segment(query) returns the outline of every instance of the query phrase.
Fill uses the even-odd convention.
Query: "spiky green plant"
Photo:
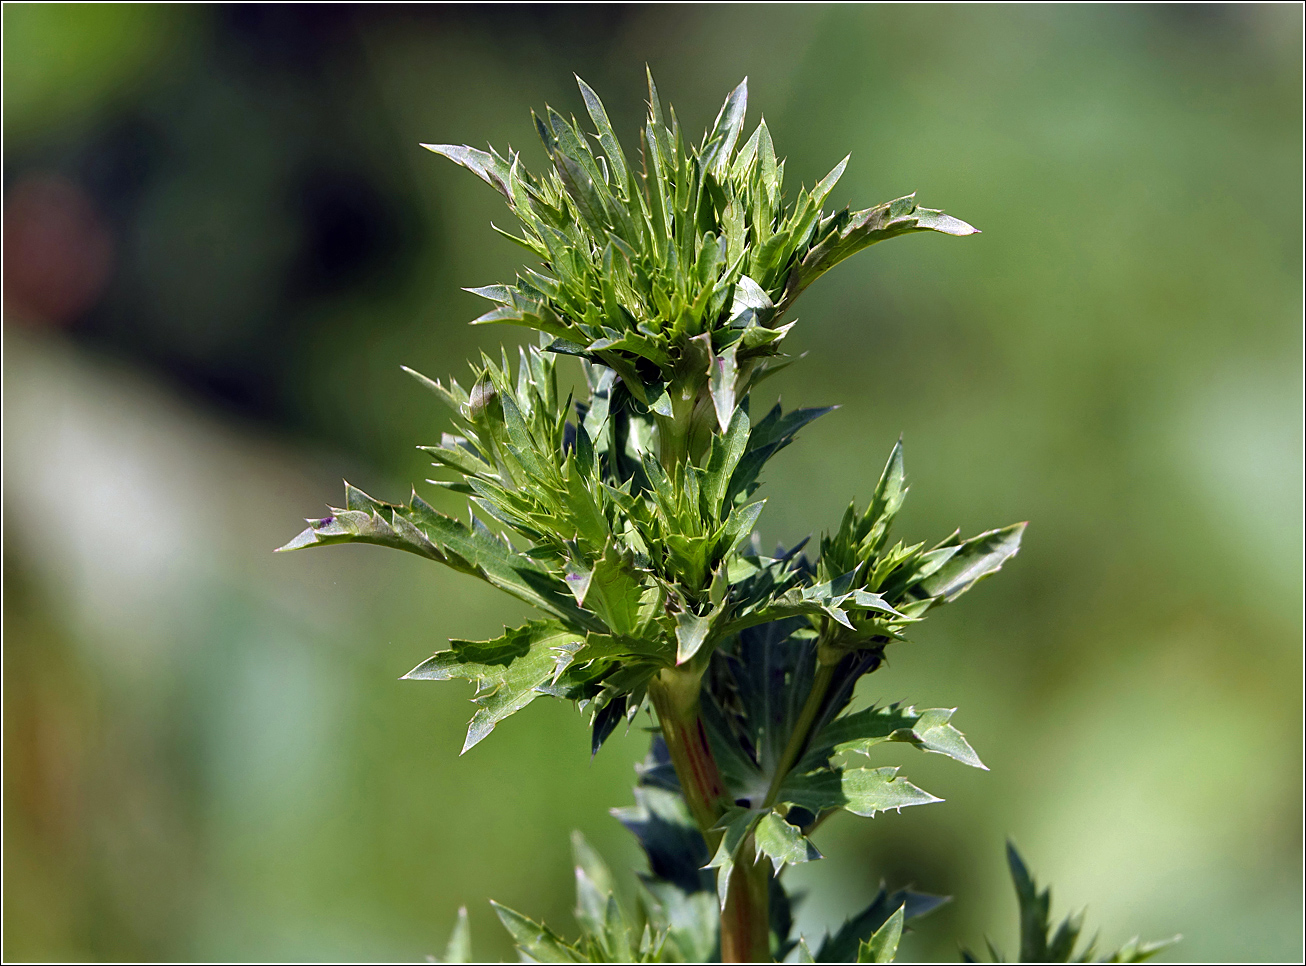
[[[648,112],[636,161],[624,154],[598,96],[579,82],[599,150],[575,122],[550,109],[534,121],[551,166],[542,174],[528,173],[518,154],[450,145],[425,146],[474,172],[504,197],[521,233],[502,232],[539,260],[510,283],[470,289],[496,305],[476,323],[509,323],[538,331],[538,344],[519,350],[515,373],[506,355],[474,365],[468,388],[411,373],[451,409],[456,430],[425,450],[450,478],[431,483],[469,498],[468,522],[443,515],[414,493],[406,504],[382,502],[347,484],[345,506],[311,525],[283,549],[362,541],[411,551],[488,582],[539,609],[541,616],[490,641],[456,641],[405,675],[412,680],[471,680],[479,686],[464,752],[541,694],[574,700],[591,715],[593,752],[617,726],[650,704],[660,732],[639,806],[658,819],[623,819],[662,837],[640,835],[652,865],[634,939],[593,857],[582,858],[578,915],[585,937],[573,945],[508,909],[499,913],[527,956],[542,960],[657,959],[759,961],[790,952],[788,899],[778,880],[785,867],[820,857],[808,835],[836,810],[864,816],[938,800],[886,767],[859,767],[854,756],[893,740],[984,768],[946,710],[891,706],[849,710],[854,686],[930,610],[957,598],[1016,554],[1025,524],[933,544],[890,542],[890,530],[907,492],[900,441],[864,509],[852,505],[811,562],[797,548],[767,556],[753,533],[765,501],[754,499],[764,465],[828,408],[751,412],[751,390],[791,361],[781,352],[793,303],[813,281],[847,257],[889,237],[926,231],[966,237],[977,230],[908,196],[860,211],[823,209],[848,160],[790,199],[765,121],[743,140],[747,85],[739,84],[697,146],[689,147],[673,110],[665,115],[650,75]],[[822,958],[890,957],[905,918],[933,908],[933,898],[897,892],[821,946]],[[585,398],[561,395],[556,367],[567,356],[580,360]]]
[[[1132,938],[1115,951],[1096,959],[1097,938],[1093,938],[1077,952],[1084,919],[1084,911],[1070,915],[1052,931],[1050,912],[1051,897],[1050,888],[1040,890],[1014,845],[1007,842],[1007,859],[1019,906],[1019,963],[1133,963],[1143,961],[1179,941],[1179,936],[1159,941],[1143,942],[1137,937]],[[991,941],[985,941],[993,962],[1005,962],[1004,958]],[[963,948],[961,952],[963,961],[970,963],[981,962],[974,954]]]

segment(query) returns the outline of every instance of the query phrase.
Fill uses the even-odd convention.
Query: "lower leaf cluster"
[[[629,913],[616,898],[611,871],[578,832],[573,835],[576,894],[575,918],[580,935],[568,940],[547,926],[501,904],[493,904],[497,915],[514,940],[523,961],[547,963],[614,962],[720,962],[719,921],[716,892],[710,872],[704,868],[708,849],[677,789],[662,740],[656,737],[648,759],[641,767],[635,805],[613,810],[614,815],[638,838],[650,870],[638,875],[634,911]],[[801,897],[790,895],[779,876],[770,883],[770,931],[774,958],[796,962],[891,962],[905,922],[925,915],[949,900],[907,889],[890,892],[882,886],[870,904],[812,947],[793,933],[793,911]],[[444,957],[446,962],[472,962],[464,912]]]
[[[648,758],[637,770],[636,804],[612,812],[637,837],[648,863],[648,871],[638,874],[633,915],[616,898],[616,889],[610,869],[577,831],[572,838],[577,903],[574,915],[581,934],[568,941],[547,926],[496,902],[492,906],[514,940],[523,961],[545,963],[625,962],[652,963],[720,962],[716,889],[706,865],[708,849],[681,796],[663,744],[656,736]],[[793,912],[802,896],[790,894],[778,874],[770,880],[770,943],[774,959],[798,963],[892,963],[907,923],[930,914],[950,899],[908,889],[889,890],[882,884],[870,904],[814,944],[793,934]],[[1020,909],[1020,963],[1141,963],[1177,942],[1180,937],[1154,942],[1129,941],[1111,953],[1096,956],[1096,939],[1076,952],[1084,914],[1070,915],[1053,930],[1050,918],[1050,890],[1038,888],[1015,847],[1008,843],[1007,857]],[[451,963],[473,962],[466,912],[463,908],[442,960]],[[990,941],[987,946],[993,962],[1005,961]],[[962,961],[980,962],[974,954],[962,948]]]

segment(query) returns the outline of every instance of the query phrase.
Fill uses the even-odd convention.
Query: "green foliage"
[[[946,755],[974,767],[984,767],[962,734],[950,725],[951,709],[918,710],[898,705],[847,710],[857,679],[880,664],[878,651],[864,651],[849,655],[823,676],[819,668],[816,635],[807,619],[792,618],[748,629],[718,651],[704,689],[702,717],[734,807],[718,823],[723,833],[709,866],[717,870],[717,894],[723,904],[738,861],[765,856],[776,870],[822,857],[809,837],[816,827],[840,809],[866,818],[885,811],[941,800],[898,776],[896,767],[851,767],[848,756],[870,753],[873,746],[891,740]],[[843,941],[838,947],[849,961],[856,955],[856,944]],[[876,927],[893,911],[885,909]]]
[[[506,354],[474,364],[468,389],[409,372],[451,410],[454,431],[425,448],[443,477],[430,483],[468,498],[469,522],[442,515],[414,494],[407,504],[386,504],[347,484],[345,506],[316,521],[282,549],[361,541],[406,550],[483,580],[536,607],[544,615],[487,642],[455,641],[404,676],[412,680],[470,680],[478,686],[464,752],[542,693],[571,700],[591,713],[591,752],[650,699],[660,726],[631,807],[615,812],[640,841],[650,863],[630,914],[616,898],[611,872],[579,835],[574,838],[577,939],[569,940],[505,906],[494,906],[525,960],[539,962],[684,962],[793,956],[804,962],[892,962],[906,923],[947,900],[922,893],[886,890],[812,951],[792,930],[795,900],[781,883],[786,868],[822,858],[810,835],[839,810],[864,817],[942,800],[900,776],[898,766],[862,764],[892,741],[985,769],[948,710],[897,703],[853,709],[854,689],[932,608],[954,601],[1018,553],[1025,523],[927,545],[890,540],[908,489],[900,439],[862,511],[853,503],[810,561],[799,546],[767,557],[754,531],[765,501],[754,499],[765,464],[830,407],[784,411],[778,404],[754,420],[750,392],[788,361],[780,348],[793,323],[782,321],[805,287],[842,260],[882,239],[919,231],[972,235],[972,226],[904,198],[857,212],[822,210],[848,159],[790,201],[765,121],[743,140],[748,85],[736,87],[696,148],[687,146],[674,110],[664,114],[651,78],[637,165],[623,152],[599,98],[580,81],[597,149],[575,123],[550,108],[534,120],[551,167],[532,175],[517,156],[447,144],[425,146],[471,170],[503,195],[521,228],[512,238],[541,261],[509,283],[470,289],[498,306],[476,320],[534,328],[539,343],[519,350],[515,372]],[[1069,961],[1081,927],[1073,917],[1048,938],[1047,903],[1011,850],[1022,912],[1022,960]],[[578,357],[585,398],[561,397],[558,358]],[[464,916],[445,955],[450,962],[469,956]],[[1134,943],[1112,961],[1135,961],[1162,947]]]
[[[662,740],[656,737],[647,760],[637,770],[636,805],[612,810],[614,815],[636,836],[646,856],[650,871],[639,875],[635,915],[627,916],[615,899],[611,872],[578,832],[573,835],[577,900],[575,918],[581,933],[575,941],[564,940],[547,927],[496,904],[496,910],[524,957],[537,962],[720,962],[716,889],[706,870],[708,846],[687,810]],[[777,960],[795,951],[803,962],[891,962],[906,921],[922,917],[947,902],[947,898],[904,889],[889,893],[882,885],[870,905],[822,940],[814,958],[803,940],[792,935],[792,910],[797,901],[789,895],[777,877],[771,881],[771,948]]]
[[[441,962],[449,964],[464,964],[472,961],[469,924],[466,906],[459,908],[457,921],[446,946]]]
[[[1142,962],[1179,941],[1179,936],[1152,942],[1140,942],[1137,936],[1109,955],[1095,959],[1097,939],[1091,939],[1079,953],[1074,952],[1083,927],[1083,911],[1070,915],[1053,930],[1050,915],[1050,887],[1040,890],[1014,845],[1007,842],[1007,859],[1019,905],[1020,923],[1020,950],[1018,961],[1024,963],[1131,963]],[[1003,956],[991,942],[986,942],[993,962],[1003,962]],[[962,955],[966,962],[980,962],[973,954],[963,948]]]
[[[581,933],[575,941],[566,941],[548,927],[495,902],[496,913],[513,938],[525,962],[702,962],[714,954],[716,939],[713,903],[695,903],[675,891],[675,886],[657,891],[646,888],[640,891],[636,915],[629,916],[616,898],[612,876],[606,864],[577,831],[572,838],[576,892],[575,918]]]
[[[549,334],[553,350],[574,353],[621,375],[633,397],[667,419],[697,400],[697,390],[710,381],[712,408],[702,407],[698,421],[713,416],[724,432],[739,398],[769,369],[789,328],[780,321],[800,293],[814,280],[842,260],[876,242],[905,233],[929,230],[964,236],[976,229],[943,213],[918,207],[911,196],[857,212],[821,210],[848,162],[846,157],[814,189],[801,189],[791,203],[784,197],[784,160],[778,160],[764,120],[741,145],[748,96],[746,79],[728,96],[716,120],[696,147],[688,146],[673,109],[665,117],[651,75],[648,79],[649,111],[634,165],[622,150],[599,99],[583,81],[577,80],[601,150],[596,152],[578,125],[551,108],[534,120],[551,165],[541,176],[527,172],[518,154],[436,143],[424,146],[468,168],[501,193],[520,224],[522,235],[511,237],[545,263],[542,271],[524,269],[513,284],[470,289],[499,306],[475,321],[523,325]]]
[[[957,599],[980,580],[996,572],[1019,548],[1025,526],[1024,522],[962,540],[958,531],[926,551],[923,543],[907,546],[900,541],[888,546],[892,525],[908,492],[901,439],[893,449],[865,511],[860,513],[850,504],[836,533],[822,539],[815,586],[805,589],[804,599],[819,601],[834,622],[823,645],[835,652],[900,638],[903,630],[933,607]]]
[[[900,906],[881,927],[874,932],[870,938],[860,944],[857,963],[893,963],[902,933],[905,910],[905,906]]]
[[[551,109],[535,121],[553,167],[537,178],[517,158],[450,145],[427,146],[472,170],[501,192],[523,226],[520,241],[543,261],[543,270],[523,269],[515,284],[475,289],[501,306],[476,321],[512,322],[540,330],[540,345],[520,350],[515,374],[506,356],[474,365],[469,389],[411,373],[451,409],[455,431],[424,449],[450,478],[430,482],[467,496],[472,509],[467,523],[441,514],[414,494],[406,505],[385,503],[346,485],[346,506],[317,521],[282,549],[358,541],[408,550],[487,581],[549,615],[549,641],[509,654],[489,673],[464,645],[442,652],[408,678],[477,680],[483,689],[465,748],[540,692],[576,700],[591,711],[595,750],[623,717],[633,717],[658,672],[684,666],[701,675],[718,646],[751,626],[798,614],[807,618],[830,654],[880,648],[933,604],[952,599],[1017,549],[1020,530],[946,544],[928,553],[880,546],[904,493],[900,446],[865,516],[850,515],[837,535],[824,541],[815,571],[794,555],[764,556],[748,541],[765,502],[753,499],[764,464],[828,409],[772,410],[754,424],[748,391],[782,360],[783,315],[810,282],[843,258],[884,238],[922,229],[969,235],[971,226],[903,199],[860,212],[821,210],[845,162],[813,189],[785,201],[782,170],[764,122],[740,144],[748,89],[741,83],[697,148],[685,147],[673,110],[667,123],[650,78],[650,109],[638,168],[629,164],[593,91],[580,85],[602,151],[596,156],[577,126]],[[556,368],[559,353],[581,357],[589,398],[560,398]],[[866,790],[874,777],[848,778],[864,811],[880,800]],[[504,638],[519,642],[544,632],[533,623]],[[767,823],[770,844],[783,829]]]
[[[580,638],[556,621],[534,621],[514,629],[506,629],[504,636],[485,642],[451,641],[452,648],[435,654],[403,677],[418,680],[444,680],[459,678],[476,682],[478,690],[474,701],[479,707],[470,725],[463,751],[469,749],[489,734],[500,720],[526,706],[540,694],[539,687],[557,677],[568,659],[569,645],[580,644]]]
[[[901,911],[904,922],[925,916],[950,900],[948,897],[936,896],[904,889],[889,894],[882,883],[876,896],[862,912],[847,920],[838,931],[826,937],[815,956],[815,962],[852,962],[860,955],[863,948],[885,929],[891,918]],[[889,938],[889,932],[883,932],[881,944]]]

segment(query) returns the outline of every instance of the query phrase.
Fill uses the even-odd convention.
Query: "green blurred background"
[[[1015,839],[1063,912],[1086,903],[1106,942],[1185,933],[1170,959],[1301,960],[1302,9],[1298,6],[959,7],[887,6],[412,7],[9,5],[4,6],[4,958],[9,959],[419,959],[442,948],[460,904],[468,904],[478,956],[512,958],[487,896],[571,929],[568,831],[578,827],[619,867],[638,853],[606,809],[623,804],[648,736],[635,729],[589,760],[584,719],[563,703],[539,701],[460,759],[470,688],[396,680],[450,637],[491,635],[523,611],[481,585],[407,556],[364,547],[272,556],[348,479],[382,498],[402,498],[427,469],[413,445],[438,438],[444,414],[398,367],[460,375],[470,354],[520,335],[464,325],[480,308],[460,287],[510,278],[521,253],[488,228],[508,218],[494,191],[417,146],[419,141],[513,144],[539,163],[527,109],[547,103],[581,114],[573,70],[603,94],[620,135],[634,142],[647,63],[691,132],[708,125],[726,91],[748,74],[753,122],[764,111],[793,183],[814,181],[851,150],[838,201],[865,206],[910,192],[983,228],[978,238],[912,237],[858,256],[805,296],[791,348],[810,355],[769,384],[792,405],[843,404],[772,465],[763,539],[789,542],[834,523],[850,496],[864,500],[899,431],[913,482],[901,533],[925,539],[1030,519],[1025,550],[996,581],[935,617],[864,686],[863,697],[949,706],[993,771],[979,774],[909,752],[894,759],[947,804],[823,828],[825,859],[796,873],[810,893],[799,922],[809,936],[863,904],[881,877],[956,897],[905,943],[904,956],[955,958],[956,942],[1013,944],[1015,913],[1001,854],[1005,835]]]

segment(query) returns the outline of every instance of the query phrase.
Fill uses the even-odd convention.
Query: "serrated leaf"
[[[1084,915],[1084,910],[1080,911],[1067,917],[1058,927],[1048,943],[1048,959],[1053,962],[1068,962],[1073,952],[1082,930]]]
[[[963,763],[982,770],[988,770],[965,739],[964,735],[949,723],[956,709],[928,709],[921,712],[921,716],[911,730],[911,736],[895,740],[907,740],[926,751],[945,755]]]
[[[577,830],[572,835],[577,901],[575,916],[588,938],[600,945],[606,958],[619,962],[633,961],[635,955],[630,942],[629,927],[615,898],[611,874],[606,865]]]
[[[419,448],[433,457],[437,465],[447,466],[466,476],[496,477],[494,469],[461,446],[450,446],[430,447],[424,446]]]
[[[724,832],[716,851],[706,867],[717,869],[717,898],[721,909],[725,908],[730,880],[741,848],[747,836],[765,813],[761,810],[734,806],[726,811],[715,827]]]
[[[868,941],[862,943],[858,955],[858,963],[891,963],[895,958],[903,927],[905,907],[900,906],[889,918],[871,937]]]
[[[588,568],[583,564],[573,558],[569,557],[564,574],[564,581],[578,604],[583,604],[587,595],[593,573],[592,569]]]
[[[604,920],[603,944],[604,960],[611,962],[635,962],[635,946],[632,942],[631,930],[614,895],[608,895]]]
[[[633,635],[639,622],[639,606],[643,585],[630,560],[609,543],[603,555],[594,565],[584,597],[584,605],[599,615],[613,634],[620,636]]]
[[[1102,962],[1113,963],[1137,963],[1144,962],[1165,949],[1181,941],[1182,935],[1176,935],[1167,939],[1157,941],[1141,942],[1138,937],[1134,937],[1124,944],[1114,953]]]
[[[733,501],[741,494],[751,493],[759,473],[768,460],[791,442],[799,430],[808,423],[838,407],[829,407],[793,410],[783,414],[778,403],[762,420],[751,428],[745,452],[731,477],[726,494],[726,501]]]
[[[746,274],[741,276],[735,284],[732,303],[729,315],[729,325],[734,328],[745,328],[751,324],[766,327],[775,314],[775,305],[767,292],[752,278]]]
[[[733,410],[728,423],[723,429],[723,435],[714,440],[705,473],[702,493],[709,513],[718,520],[723,514],[730,482],[746,450],[750,433],[750,422],[746,404]]]
[[[884,707],[872,707],[836,718],[828,723],[813,738],[799,768],[807,771],[823,764],[833,755],[850,752],[868,753],[875,744],[891,741],[911,743],[925,751],[945,755],[972,767],[988,770],[961,733],[949,723],[956,709],[928,709],[920,712],[909,706],[892,705]]]
[[[437,511],[414,494],[408,505],[386,504],[346,484],[347,509],[337,509],[331,517],[309,521],[311,526],[280,550],[348,543],[367,543],[407,550],[445,564],[461,572],[481,577],[499,588],[578,627],[599,631],[605,630],[599,619],[576,606],[563,581],[529,558],[517,553],[483,527],[473,528]]]
[[[840,179],[851,156],[845,156],[813,189],[811,198],[813,203],[818,209]]]
[[[744,506],[737,507],[731,511],[722,529],[723,545],[719,549],[722,554],[728,553],[736,549],[741,542],[746,539],[753,529],[767,501],[763,500]]]
[[[610,528],[599,501],[584,477],[582,467],[570,460],[565,464],[563,476],[566,488],[566,506],[569,516],[576,523],[577,535],[595,549],[601,549],[609,538]],[[580,432],[585,433],[582,426]]]
[[[1014,845],[1008,840],[1006,852],[1008,864],[1017,895],[1020,917],[1020,962],[1048,963],[1055,962],[1086,962],[1125,963],[1140,962],[1178,941],[1181,937],[1177,936],[1159,942],[1141,943],[1136,937],[1107,957],[1093,959],[1095,940],[1077,954],[1074,949],[1082,928],[1082,913],[1068,916],[1050,937],[1050,888],[1040,889]],[[989,941],[988,949],[993,962],[1002,962],[1003,956]],[[967,953],[970,962],[977,960]]]
[[[475,682],[479,688],[474,700],[478,708],[469,727],[462,754],[487,737],[498,722],[526,706],[539,695],[538,688],[554,677],[556,660],[554,649],[584,639],[555,621],[533,621],[514,629],[506,629],[502,637],[482,642],[452,641],[453,648],[434,655],[403,676],[406,680],[441,680],[462,679]]]
[[[571,839],[573,859],[575,866],[585,873],[588,880],[594,887],[598,895],[605,896],[614,894],[614,883],[611,872],[602,858],[588,843],[580,831],[573,831]]]
[[[703,870],[710,857],[704,840],[679,793],[663,787],[646,785],[635,789],[636,805],[612,810],[612,814],[636,836],[648,859],[651,872],[656,878],[671,883],[682,893],[713,892],[712,874]]]
[[[722,432],[727,429],[735,411],[736,401],[736,381],[738,370],[736,359],[736,347],[732,345],[713,357],[709,374],[709,387],[718,422]]]
[[[745,838],[765,813],[761,810],[737,806],[731,806],[713,828],[723,831],[721,840],[711,861],[707,864],[707,868],[719,868],[737,854]]]
[[[588,112],[598,132],[600,143],[613,169],[616,183],[623,186],[626,182],[628,175],[625,157],[613,130],[602,102],[594,92],[580,77],[575,76]]]
[[[883,767],[871,769],[864,768],[821,771],[805,774],[789,773],[778,796],[780,801],[805,808],[814,813],[831,808],[841,808],[864,817],[871,817],[880,812],[943,801],[902,778],[896,778],[898,767]]]
[[[704,168],[722,175],[728,167],[731,156],[744,122],[747,104],[747,77],[741,82],[727,97],[717,117],[712,130],[704,140],[705,149],[702,157]]]
[[[373,499],[346,482],[346,508],[330,508],[333,514],[324,518],[307,520],[310,526],[277,551],[284,552],[313,546],[352,543],[367,543],[399,549],[442,562],[449,560],[442,548],[424,532],[413,528],[397,512],[405,508]]]
[[[1022,522],[1000,529],[985,532],[964,542],[942,567],[918,585],[917,593],[946,602],[951,602],[971,588],[978,581],[998,571],[1006,561],[1018,552],[1026,524]]]
[[[401,366],[401,370],[407,373],[422,385],[437,396],[453,413],[458,413],[468,400],[466,394],[455,381],[451,381],[451,385],[447,388],[437,380],[433,380],[418,372],[406,366]]]
[[[923,231],[937,231],[952,235],[977,234],[978,230],[964,222],[937,210],[920,208],[915,203],[913,194],[878,206],[849,214],[843,227],[813,246],[806,254],[794,274],[785,295],[788,304],[814,280],[843,260],[873,244],[899,235]]]
[[[501,192],[507,197],[511,198],[508,186],[509,168],[503,159],[489,153],[463,145],[439,144],[421,144],[424,148],[449,159],[470,170],[487,183]]]
[[[901,436],[893,448],[880,477],[865,516],[868,523],[863,539],[869,538],[870,549],[877,550],[885,543],[892,522],[902,505],[907,491]]]
[[[826,937],[816,953],[817,962],[851,962],[857,956],[861,945],[883,926],[894,911],[900,908],[904,909],[904,920],[910,920],[924,916],[950,901],[949,897],[926,894],[904,889],[889,894],[882,882],[876,896],[862,912],[848,919],[838,931]]]
[[[491,900],[491,904],[503,925],[512,936],[521,953],[539,963],[574,963],[588,961],[575,947],[561,939],[546,926],[535,922],[514,910]]]
[[[799,864],[822,858],[821,854],[800,830],[772,811],[765,814],[758,823],[754,831],[754,837],[758,854],[764,854],[771,860],[776,875],[785,864]]]
[[[595,757],[602,746],[615,730],[620,722],[627,717],[628,701],[624,693],[611,698],[595,713],[591,728],[591,757]],[[610,687],[613,683],[615,677],[605,682]],[[623,668],[617,674],[631,670]]]
[[[816,962],[804,938],[800,937],[793,952],[786,958],[785,962],[799,964],[812,964]]]

